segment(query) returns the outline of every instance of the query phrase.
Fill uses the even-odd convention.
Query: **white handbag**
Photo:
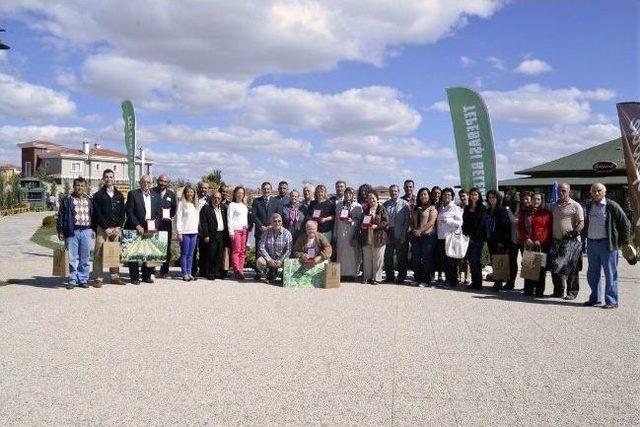
[[[445,250],[446,256],[456,259],[463,259],[466,255],[469,243],[469,237],[465,236],[459,228],[458,230],[450,233],[446,236],[445,241]]]

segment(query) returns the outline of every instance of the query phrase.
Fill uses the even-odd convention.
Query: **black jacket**
[[[297,222],[293,223],[291,219],[290,215],[292,208],[291,202],[288,205],[284,206],[282,211],[283,221],[283,225],[292,235],[292,240],[294,241],[305,231],[306,213],[303,206],[298,205],[298,215]]]
[[[490,252],[493,253],[501,251],[500,250],[497,245],[502,245],[502,250],[506,249],[511,240],[511,225],[507,211],[503,206],[497,206],[493,210],[489,208],[486,210],[485,224],[493,222],[494,226],[492,232],[487,231],[487,240]]]
[[[265,203],[265,198],[261,196],[253,200],[250,215],[251,222],[256,226],[254,233],[257,242],[259,241],[262,234],[260,227],[263,226],[270,226],[271,221],[271,217],[274,213],[278,213],[282,214],[282,206],[280,200],[274,197],[270,197],[268,207]]]
[[[151,190],[158,194],[160,203],[159,210],[159,229],[167,231],[171,230],[172,226],[172,221],[164,220],[162,218],[162,209],[170,209],[170,217],[173,218],[175,217],[177,210],[177,201],[175,192],[169,189],[166,190],[164,196],[161,196],[159,188],[157,186]]]
[[[230,247],[230,240],[228,231],[227,208],[221,205],[221,213],[223,221],[223,229],[221,232],[217,232],[218,224],[216,216],[213,207],[207,204],[201,208],[200,213],[199,228],[198,235],[202,238],[208,237],[211,239],[223,239],[223,246]]]
[[[469,236],[474,241],[484,240],[486,237],[485,222],[486,209],[484,205],[480,205],[472,212],[468,204],[464,209],[462,230],[464,235]]]
[[[143,197],[143,193],[141,189],[136,189],[128,193],[126,204],[126,211],[127,217],[124,228],[133,230],[139,225],[145,227],[146,210]],[[150,190],[151,202],[151,219],[155,219],[156,224],[157,229],[159,224],[159,219],[161,216],[160,202],[158,193]]]
[[[92,198],[93,204],[93,218],[95,225],[105,230],[108,228],[117,227],[122,227],[125,220],[125,202],[123,194],[115,188],[113,198],[109,196],[104,186],[95,193]]]

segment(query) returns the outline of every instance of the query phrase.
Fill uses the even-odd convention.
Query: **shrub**
[[[56,216],[54,215],[49,215],[51,216],[47,216],[42,219],[42,226],[48,228],[57,226],[56,225]]]
[[[249,247],[247,246],[246,250],[245,263],[245,267],[253,269],[255,269],[256,265],[256,252],[255,248]]]

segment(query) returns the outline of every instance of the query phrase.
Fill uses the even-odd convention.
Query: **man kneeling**
[[[290,232],[284,228],[281,215],[275,212],[271,217],[271,225],[262,235],[258,247],[258,253],[259,257],[256,261],[257,268],[261,276],[266,278],[269,283],[273,283],[276,279],[281,276],[284,260],[288,258],[291,252],[292,244],[292,236]]]

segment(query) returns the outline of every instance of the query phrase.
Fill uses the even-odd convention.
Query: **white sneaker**
[[[419,287],[423,288],[428,286],[427,285],[426,283],[419,283],[418,286]]]

